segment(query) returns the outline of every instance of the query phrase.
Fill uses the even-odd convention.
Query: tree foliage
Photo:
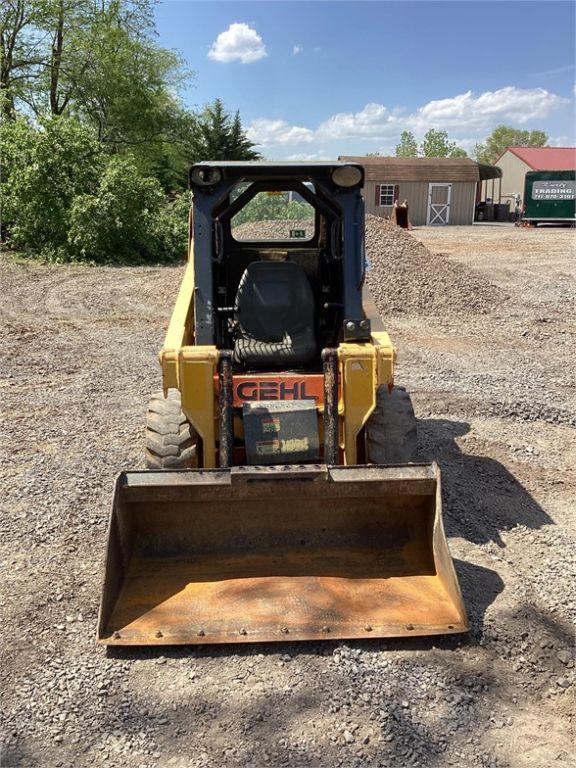
[[[396,149],[395,153],[397,157],[466,157],[467,154],[465,150],[457,146],[456,142],[450,140],[447,132],[431,129],[424,135],[423,140],[419,147],[414,134],[410,131],[406,130],[401,133],[400,142],[396,145]]]
[[[416,157],[418,154],[418,146],[415,138],[412,132],[408,131],[403,131],[400,138],[400,142],[396,147],[396,157]]]
[[[244,223],[271,220],[303,220],[313,218],[314,212],[309,203],[293,200],[289,201],[284,195],[270,195],[265,192],[259,192],[233,217],[232,223],[234,227]]]
[[[0,82],[3,94],[3,108],[5,117],[13,117],[22,103],[37,115],[60,115],[77,104],[83,79],[90,68],[101,64],[96,43],[104,28],[111,35],[115,29],[122,29],[133,39],[143,40],[152,29],[153,0],[101,0],[97,3],[92,0],[4,0],[0,14],[0,48],[2,55],[2,64]]]
[[[504,125],[499,125],[493,130],[484,143],[477,144],[474,151],[476,159],[480,162],[491,164],[495,162],[509,146],[523,146],[542,147],[547,145],[549,138],[546,133],[540,130],[522,130]]]
[[[450,140],[447,132],[434,129],[430,129],[424,136],[420,149],[421,155],[425,157],[466,157],[467,153],[462,149],[458,147],[456,143]]]
[[[99,140],[113,153],[127,149],[139,159],[143,170],[152,173],[173,164],[172,182],[179,175],[184,179],[183,157],[172,149],[174,143],[184,145],[181,129],[183,109],[176,94],[192,75],[183,70],[180,58],[174,53],[158,46],[153,37],[153,0],[64,0],[8,0],[8,6],[1,14],[2,70],[2,105],[5,118],[14,118],[18,112],[32,113],[40,118],[48,114],[73,116],[95,128]],[[19,54],[10,55],[11,47]]]
[[[83,260],[105,263],[160,261],[180,258],[186,253],[188,199],[185,193],[170,202],[157,179],[142,174],[134,157],[129,154],[108,155],[92,128],[68,117],[48,117],[37,127],[21,117],[3,127],[0,148],[4,162],[0,197],[6,234],[12,247],[25,247],[30,254],[57,261]]]
[[[185,107],[179,95],[192,77],[177,54],[158,45],[154,35],[154,0],[4,0],[0,8],[0,110],[3,120],[1,198],[3,209],[2,234],[10,246],[49,258],[100,261],[136,261],[176,257],[185,248],[188,200],[186,194],[173,198],[186,187],[188,166],[195,160],[239,160],[259,157],[243,129],[239,113],[229,113],[218,98],[197,115]]]
[[[3,0],[0,10],[0,109],[4,119],[14,119],[16,115],[16,106],[19,101],[24,100],[41,67],[46,66],[46,50],[44,37],[42,33],[48,14],[47,3],[29,0]]]
[[[190,156],[193,161],[210,160],[258,160],[260,156],[253,148],[242,127],[239,112],[232,116],[225,109],[221,99],[215,99],[212,103],[206,106],[196,119],[196,124],[190,136]]]
[[[2,156],[8,158],[1,187],[3,217],[12,247],[24,246],[39,254],[56,258],[64,258],[70,222],[70,209],[74,199],[78,194],[96,189],[104,164],[103,152],[92,131],[74,120],[62,118],[45,118],[38,128],[22,118],[2,127]]]

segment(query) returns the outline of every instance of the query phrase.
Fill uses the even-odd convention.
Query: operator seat
[[[287,261],[254,261],[247,266],[240,280],[235,301],[234,316],[236,323],[236,337],[234,345],[234,360],[246,368],[265,368],[303,366],[319,353],[314,331],[315,315],[314,298],[308,278],[300,265]]]

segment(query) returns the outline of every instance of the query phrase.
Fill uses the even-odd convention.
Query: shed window
[[[379,201],[379,206],[393,206],[395,197],[394,195],[395,189],[393,184],[380,184]]]

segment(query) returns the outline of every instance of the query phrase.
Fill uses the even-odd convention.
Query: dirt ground
[[[574,582],[576,559],[573,507],[576,484],[576,391],[574,379],[576,342],[575,232],[566,229],[483,226],[414,229],[413,235],[431,249],[484,274],[507,297],[487,314],[431,316],[397,312],[383,320],[399,350],[397,382],[413,391],[423,458],[439,460],[442,469],[445,525],[470,618],[472,632],[462,637],[118,651],[109,655],[94,642],[106,529],[113,481],[119,470],[143,466],[143,416],[148,396],[160,383],[156,358],[182,272],[181,268],[99,268],[22,264],[4,256],[0,261],[0,483],[0,532],[2,637],[1,644],[2,767],[99,766],[205,768],[228,766],[331,768],[335,766],[534,768],[571,765],[574,691]]]

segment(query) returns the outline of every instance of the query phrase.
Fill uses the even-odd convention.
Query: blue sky
[[[429,127],[443,129],[469,151],[499,123],[546,130],[553,144],[564,146],[574,143],[575,9],[573,2],[497,0],[493,2],[456,1],[336,2],[291,1],[236,2],[169,0],[161,3],[156,12],[160,44],[178,50],[196,76],[183,98],[189,106],[199,106],[219,96],[231,110],[239,109],[250,136],[267,158],[333,158],[340,154],[393,153],[401,131],[407,129],[420,138]]]

